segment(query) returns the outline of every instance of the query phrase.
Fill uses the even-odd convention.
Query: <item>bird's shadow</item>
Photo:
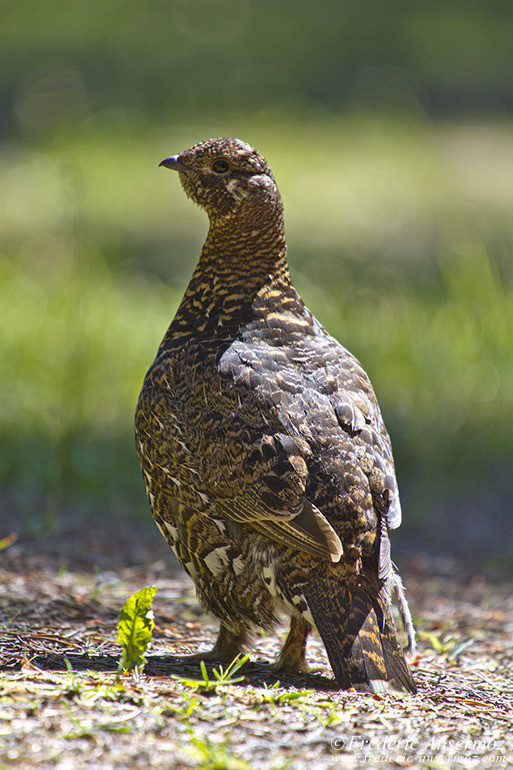
[[[269,663],[248,660],[235,672],[234,678],[244,677],[241,682],[233,682],[235,686],[243,686],[265,687],[274,686],[278,682],[282,688],[307,689],[321,691],[332,691],[341,689],[334,680],[315,673],[293,675],[275,671]],[[84,655],[70,652],[66,654],[42,653],[30,657],[30,663],[37,668],[47,671],[92,671],[99,672],[118,671],[119,657],[107,654],[99,655]],[[147,655],[144,674],[149,677],[167,677],[189,679],[199,683],[203,681],[199,660],[191,660],[191,656],[157,655]],[[212,669],[220,670],[221,664],[209,660],[205,665],[210,680],[217,681]],[[21,670],[21,660],[19,665],[9,666],[9,670]]]

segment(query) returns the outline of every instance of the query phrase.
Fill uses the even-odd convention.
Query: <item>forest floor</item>
[[[269,666],[286,634],[285,628],[256,640],[250,659],[229,682],[218,682],[210,665],[205,681],[197,664],[184,659],[187,654],[208,648],[215,637],[215,624],[200,611],[190,581],[173,563],[160,535],[139,523],[96,519],[66,524],[57,537],[22,536],[0,554],[0,768],[198,768],[223,770],[382,767],[435,768],[513,766],[513,595],[507,579],[483,577],[451,558],[419,555],[402,558],[400,565],[418,632],[418,651],[409,657],[419,693],[374,695],[336,689],[320,640],[314,637],[309,641],[308,658],[318,674],[298,677],[276,676]],[[159,587],[154,603],[155,628],[143,675],[116,676],[120,654],[116,627],[122,605],[133,592],[148,584]]]

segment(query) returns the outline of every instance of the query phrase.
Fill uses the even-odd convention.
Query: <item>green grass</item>
[[[142,380],[188,280],[207,228],[206,217],[183,196],[176,177],[157,167],[159,159],[211,134],[234,133],[256,144],[270,161],[284,196],[291,268],[297,285],[318,317],[362,361],[373,381],[393,440],[400,478],[429,491],[484,484],[488,473],[507,468],[513,454],[513,363],[511,343],[513,336],[513,184],[506,167],[513,154],[513,130],[510,124],[432,126],[356,116],[292,125],[284,118],[270,129],[267,115],[227,126],[206,122],[202,128],[173,127],[159,131],[114,124],[100,129],[85,125],[77,135],[61,137],[46,146],[10,146],[0,153],[0,303],[3,320],[0,330],[2,448],[0,480],[22,507],[44,498],[50,516],[63,505],[81,507],[93,504],[129,511],[146,509],[132,437],[132,415]]]

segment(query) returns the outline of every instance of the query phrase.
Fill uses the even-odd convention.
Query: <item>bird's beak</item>
[[[179,155],[175,155],[166,158],[159,163],[159,167],[163,166],[170,169],[178,171],[186,171],[185,167],[178,159]]]

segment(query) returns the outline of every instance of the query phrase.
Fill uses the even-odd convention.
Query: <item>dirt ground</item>
[[[372,695],[337,690],[319,639],[309,641],[308,657],[318,674],[293,678],[276,676],[269,667],[286,629],[256,640],[250,661],[227,682],[218,682],[210,665],[205,682],[197,665],[183,656],[210,647],[215,635],[215,624],[200,612],[190,581],[173,563],[167,547],[151,524],[101,519],[65,522],[58,536],[39,537],[23,535],[0,553],[0,768],[203,768],[207,769],[368,767],[471,768],[513,765],[513,600],[510,581],[473,574],[475,565],[463,565],[447,557],[412,556],[399,560],[419,636],[418,651],[409,658],[418,686],[418,695]],[[116,629],[119,612],[127,597],[146,584],[159,587],[154,603],[156,625],[143,676],[116,676],[120,654]]]

